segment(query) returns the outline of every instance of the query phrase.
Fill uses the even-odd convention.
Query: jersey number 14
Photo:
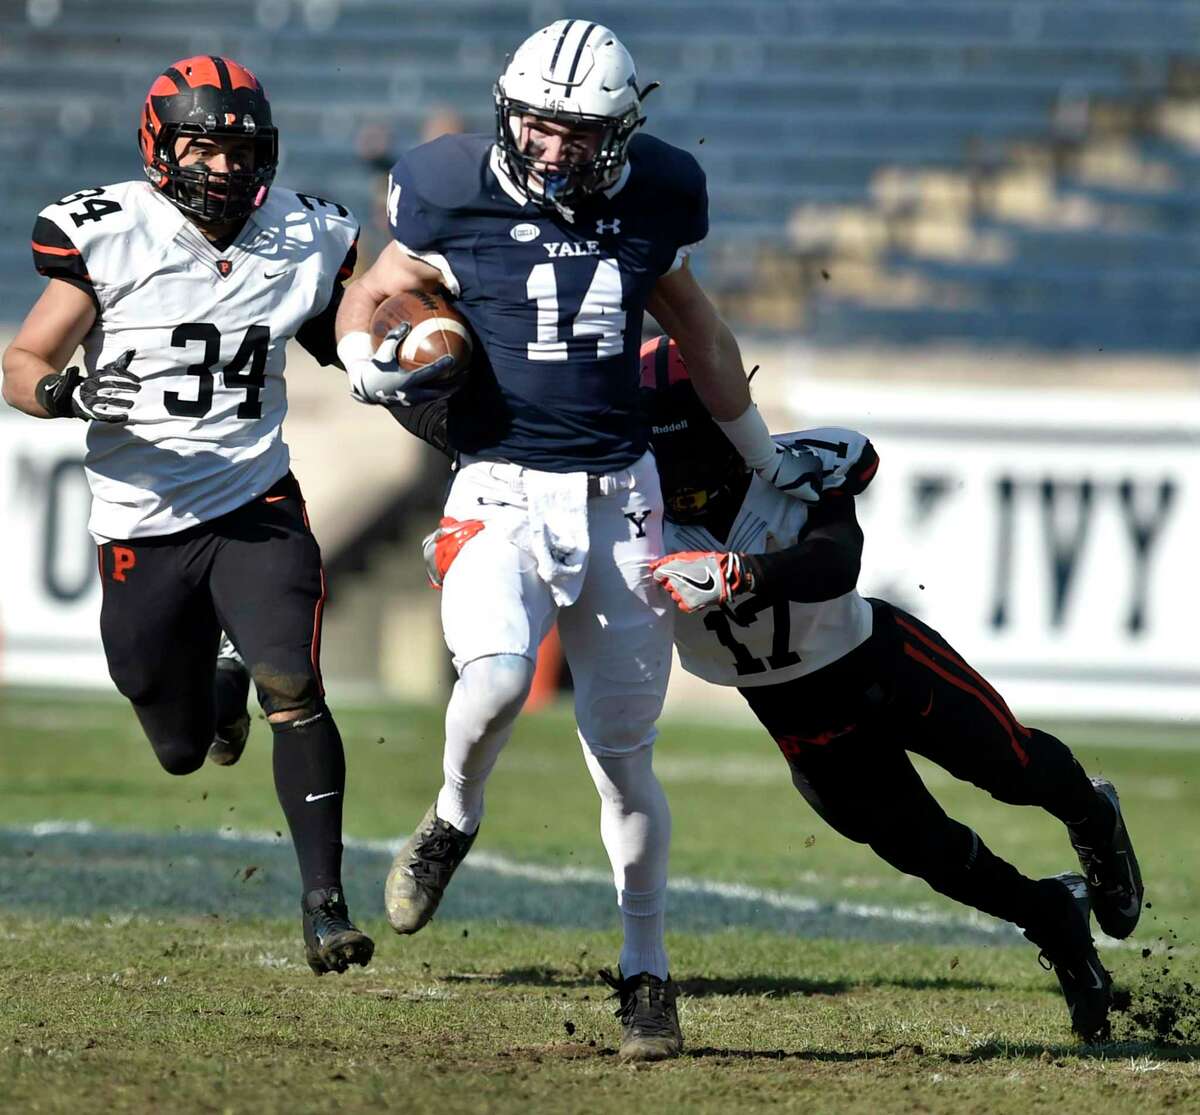
[[[576,312],[561,313],[558,281],[554,263],[546,262],[533,266],[527,282],[527,297],[535,302],[537,317],[537,340],[527,343],[527,356],[530,361],[566,361],[568,357],[568,342],[560,337],[562,330],[569,326],[573,337],[596,337],[596,360],[616,356],[623,352],[626,314],[622,307],[622,284],[618,262],[611,258],[599,258],[589,285]]]

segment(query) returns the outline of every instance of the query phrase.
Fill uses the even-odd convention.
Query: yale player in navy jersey
[[[449,399],[445,438],[459,463],[443,521],[440,554],[457,556],[444,577],[443,626],[459,675],[447,712],[443,789],[389,874],[386,898],[391,925],[400,933],[414,933],[427,922],[480,827],[486,781],[528,693],[538,645],[555,619],[574,680],[579,738],[601,798],[601,834],[612,863],[625,934],[616,985],[625,1029],[621,1056],[649,1060],[676,1055],[682,1045],[662,935],[670,818],[650,757],[671,660],[671,615],[648,567],[661,552],[661,497],[637,401],[638,349],[645,309],[688,342],[698,389],[750,464],[795,497],[816,498],[815,457],[775,446],[750,400],[736,342],[692,277],[685,257],[708,232],[704,175],[691,155],[638,131],[644,98],[629,54],[609,29],[585,20],[560,20],[522,43],[495,84],[496,134],[444,137],[411,151],[396,163],[389,182],[388,209],[394,240],[347,294],[338,318],[339,349],[357,399],[412,405],[412,426],[430,434],[419,407],[445,386],[440,366],[403,374],[390,359],[397,337],[377,348],[366,331],[373,311],[384,298],[405,290],[446,288],[470,322],[483,360]]]
[[[302,908],[307,959],[317,975],[368,962],[374,945],[350,922],[341,887],[341,832],[345,766],[341,738],[325,703],[318,662],[325,576],[282,436],[285,343],[294,335],[323,363],[335,362],[333,318],[354,259],[358,225],[344,207],[272,185],[278,159],[277,135],[265,93],[253,74],[229,58],[201,55],[174,63],[155,80],[143,105],[138,135],[145,179],[81,190],[42,210],[34,229],[34,263],[50,281],[4,356],[4,398],[36,418],[79,418],[88,423],[85,469],[94,500],[89,528],[97,539],[103,591],[101,631],[111,676],[132,705],[164,769],[180,776],[196,770],[208,755],[227,764],[236,760],[245,742],[248,677],[228,649],[215,670],[222,627],[244,654],[273,732],[275,788],[293,836],[303,884]],[[65,364],[82,343],[88,375]]]
[[[786,499],[751,475],[698,400],[674,344],[663,337],[646,345],[642,377],[665,502],[667,556],[654,563],[655,575],[680,606],[675,636],[683,667],[713,683],[736,686],[787,758],[796,788],[832,827],[945,895],[1021,926],[1056,970],[1076,1031],[1088,1040],[1105,1033],[1112,985],[1095,952],[1089,929],[1089,904],[1104,932],[1123,939],[1134,930],[1140,911],[1143,885],[1114,787],[1104,779],[1089,780],[1067,747],[1051,735],[1018,723],[1003,700],[937,632],[886,601],[864,599],[856,589],[863,539],[854,511],[854,496],[869,484],[879,460],[863,435],[838,429],[810,430],[782,437],[817,451],[825,470],[822,501],[811,507]],[[946,816],[921,781],[905,750],[920,754],[1009,804],[1039,805],[1065,824],[1085,874],[1032,881],[992,853],[974,832]]]

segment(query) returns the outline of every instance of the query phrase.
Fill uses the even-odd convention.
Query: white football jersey
[[[690,673],[715,684],[743,687],[777,684],[813,672],[843,657],[870,637],[873,610],[856,589],[834,599],[812,603],[781,600],[774,603],[757,599],[753,593],[740,593],[730,601],[696,613],[677,613],[674,639],[681,664]],[[698,551],[769,553],[795,546],[808,518],[808,506],[754,475],[725,541],[720,541],[701,526],[664,522],[665,552]],[[868,441],[858,432],[836,428],[822,428],[775,436],[778,443],[799,444],[823,458],[826,490],[841,486]]]
[[[88,372],[134,349],[131,369],[143,383],[126,424],[89,423],[85,469],[94,499],[89,528],[99,541],[169,534],[222,515],[256,498],[287,472],[290,458],[280,430],[287,408],[284,378],[285,346],[305,322],[328,306],[336,282],[347,276],[358,231],[356,219],[342,206],[275,186],[229,247],[219,251],[174,205],[144,181],[131,181],[76,193],[44,209],[35,230],[34,257],[44,274],[55,275],[54,263],[73,264],[77,273],[59,275],[91,289],[98,307],[97,322],[83,342]]]

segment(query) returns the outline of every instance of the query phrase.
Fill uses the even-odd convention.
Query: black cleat
[[[1091,938],[1087,881],[1077,874],[1064,874],[1037,882],[1045,894],[1044,922],[1035,929],[1026,929],[1025,936],[1040,948],[1039,960],[1047,969],[1055,972],[1067,1004],[1073,1031],[1087,1041],[1107,1040],[1109,1036],[1108,1014],[1113,1002],[1112,979],[1100,961]]]
[[[1124,939],[1132,933],[1139,921],[1144,891],[1139,866],[1122,814],[1116,789],[1108,779],[1096,778],[1091,781],[1097,794],[1108,801],[1114,811],[1114,822],[1111,836],[1103,845],[1095,846],[1069,830],[1072,845],[1076,852],[1087,884],[1092,910],[1101,929],[1110,937]]]
[[[208,759],[218,765],[228,766],[236,763],[244,752],[250,729],[250,717],[246,708],[251,678],[244,661],[226,634],[222,633],[216,664],[215,690],[217,721],[213,741],[208,750]]]
[[[466,856],[478,833],[466,834],[436,816],[436,802],[427,812],[420,825],[394,858],[385,883],[385,905],[389,922],[396,932],[402,934],[416,933],[433,917],[454,872]]]
[[[347,908],[341,887],[311,890],[302,901],[304,936],[308,964],[316,975],[321,976],[329,972],[344,973],[350,964],[365,966],[370,962],[374,949],[374,942],[350,922]]]
[[[646,1062],[664,1060],[678,1056],[684,1047],[677,1012],[678,986],[669,976],[664,980],[645,972],[625,978],[619,968],[616,977],[609,969],[601,969],[598,975],[611,987],[620,1004],[614,1014],[624,1024],[618,1055],[622,1061]]]

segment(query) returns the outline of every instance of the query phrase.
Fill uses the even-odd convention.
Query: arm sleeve
[[[743,555],[743,560],[752,575],[755,595],[770,600],[790,600],[809,603],[833,599],[850,591],[856,586],[861,564],[863,535],[855,514],[853,497],[846,496],[834,502],[815,506],[796,545],[768,554]]]
[[[453,457],[454,453],[449,447],[447,434],[448,396],[409,406],[394,405],[386,407],[397,422],[410,432],[443,454]]]
[[[335,320],[344,294],[343,284],[353,273],[357,260],[357,248],[358,240],[357,234],[334,280],[329,302],[321,313],[305,321],[296,334],[296,340],[323,366],[343,367],[336,351]]]
[[[81,252],[66,233],[56,224],[45,216],[39,216],[34,227],[31,244],[34,264],[37,271],[45,277],[64,281],[86,292],[91,298],[98,312],[100,308],[98,297]]]

